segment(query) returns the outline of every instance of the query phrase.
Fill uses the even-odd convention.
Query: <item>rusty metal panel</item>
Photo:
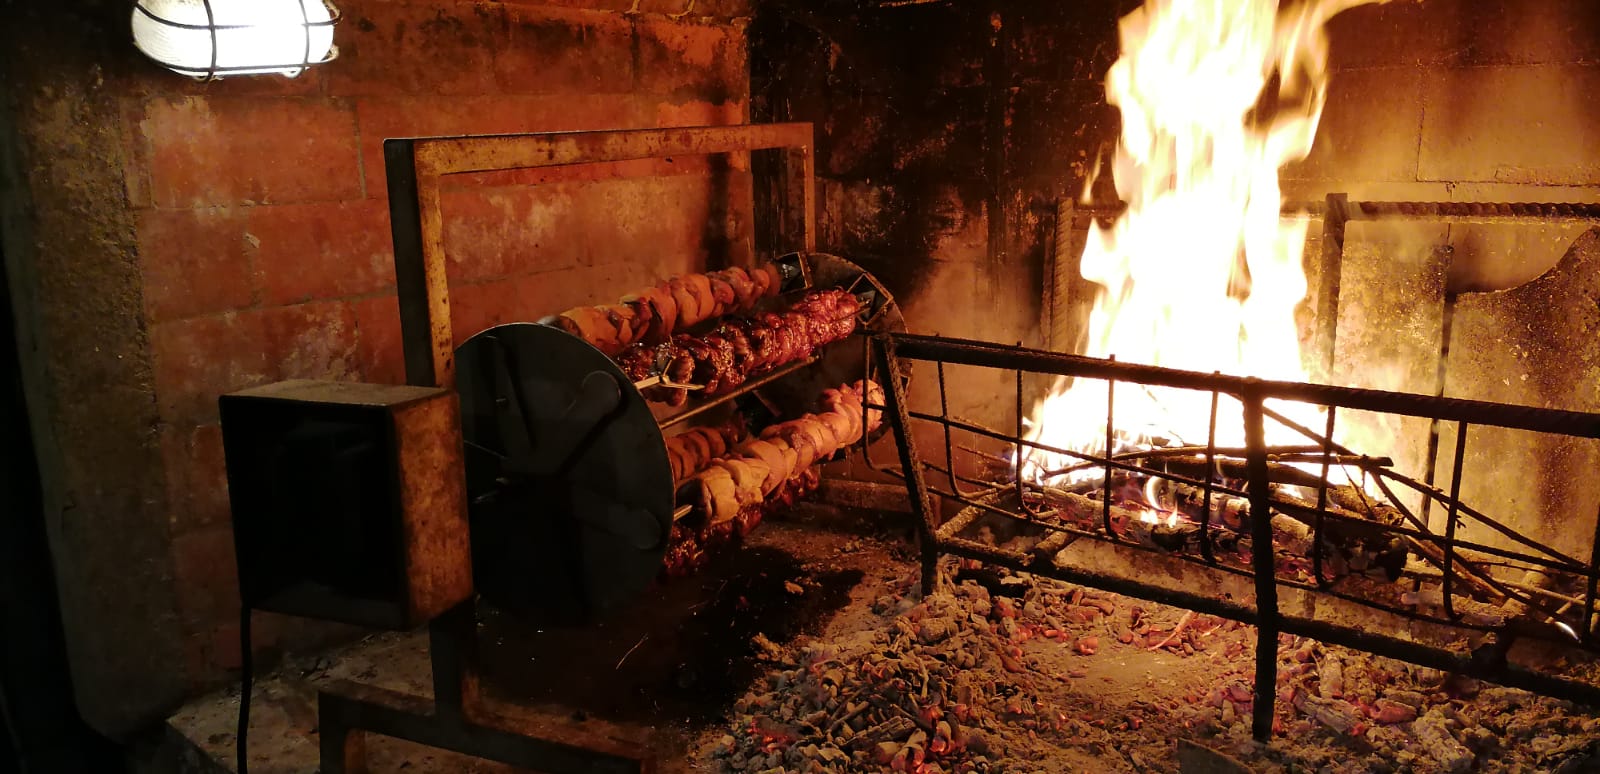
[[[385,163],[388,176],[397,279],[409,383],[454,388],[454,340],[450,322],[449,294],[439,197],[441,179],[453,175],[543,167],[593,164],[681,155],[704,155],[787,149],[798,154],[802,172],[802,243],[806,252],[816,251],[816,229],[813,128],[808,122],[648,129],[397,139],[385,139]],[[420,338],[427,336],[426,351]]]
[[[806,123],[792,123],[626,130],[565,132],[519,135],[499,135],[417,139],[418,175],[428,176],[656,158],[677,155],[700,155],[782,148],[812,148],[812,127]]]
[[[470,598],[473,592],[459,405],[458,395],[450,391],[399,408],[394,415],[401,512],[408,596],[408,619],[415,624],[423,623]]]
[[[249,608],[395,630],[412,629],[472,595],[472,586],[457,396],[440,388],[292,379],[224,395],[219,399],[242,601]]]

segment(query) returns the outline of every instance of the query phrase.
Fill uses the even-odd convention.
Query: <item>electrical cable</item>
[[[247,605],[241,605],[240,632],[241,678],[240,703],[236,736],[236,764],[237,774],[248,774],[247,740],[253,676],[251,637],[251,608]]]

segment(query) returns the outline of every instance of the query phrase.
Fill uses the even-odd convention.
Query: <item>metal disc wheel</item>
[[[671,474],[661,432],[640,394],[612,360],[586,342],[552,327],[531,322],[496,326],[474,335],[457,349],[457,386],[461,399],[475,582],[484,599],[509,612],[538,620],[579,622],[604,616],[642,592],[657,577],[667,546],[673,507]]]

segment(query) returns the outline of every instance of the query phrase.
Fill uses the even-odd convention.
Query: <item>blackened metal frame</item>
[[[1340,277],[1348,223],[1362,221],[1419,220],[1477,223],[1509,223],[1533,221],[1544,223],[1600,223],[1600,203],[1561,202],[1454,202],[1350,200],[1348,193],[1328,193],[1322,201],[1289,202],[1280,209],[1284,216],[1322,218],[1320,265],[1316,315],[1317,325],[1313,344],[1319,367],[1327,374],[1333,367],[1340,299]],[[1117,217],[1126,211],[1126,203],[1107,205],[1077,205],[1068,200],[1057,204],[1057,250],[1052,303],[1059,304],[1069,278],[1063,248],[1079,217]],[[1066,320],[1052,308],[1053,335],[1058,338]],[[1063,343],[1052,339],[1051,344],[1061,350]]]
[[[784,150],[798,157],[801,204],[798,225],[805,254],[815,253],[813,130],[809,123],[788,123],[503,135],[386,139],[384,149],[406,380],[411,385],[455,389],[455,367],[441,197],[442,182],[454,176],[561,166],[592,165],[646,159]],[[475,651],[476,633],[474,604],[471,600],[428,623],[434,697],[431,701],[344,682],[328,684],[318,693],[322,774],[344,774],[365,771],[364,732],[394,737],[479,758],[557,774],[645,774],[656,766],[649,751],[619,750],[605,741],[568,744],[531,737],[485,707],[479,696]]]
[[[1016,449],[1032,448],[1070,455],[1110,470],[1129,468],[1109,451],[1103,456],[1075,453],[1026,440],[1021,429],[1023,374],[1106,380],[1108,387],[1107,428],[1115,427],[1110,397],[1118,382],[1210,392],[1214,398],[1229,395],[1242,402],[1247,486],[1235,495],[1249,498],[1251,514],[1268,514],[1273,505],[1264,430],[1266,420],[1287,421],[1265,404],[1270,400],[1298,401],[1325,408],[1330,416],[1327,434],[1320,436],[1323,454],[1349,454],[1331,442],[1334,411],[1346,409],[1458,422],[1458,446],[1465,444],[1467,426],[1474,424],[1600,440],[1600,415],[1409,394],[1198,373],[973,341],[890,333],[874,335],[868,349],[881,374],[897,373],[905,361],[932,363],[938,374],[939,414],[912,410],[906,382],[885,378],[885,407],[897,443],[900,466],[873,466],[904,478],[918,522],[923,591],[933,591],[940,554],[979,560],[1243,622],[1258,627],[1252,733],[1263,741],[1270,735],[1275,707],[1278,635],[1292,634],[1600,707],[1600,686],[1506,662],[1505,651],[1516,637],[1530,634],[1522,628],[1492,628],[1468,623],[1447,606],[1449,618],[1429,616],[1313,583],[1303,583],[1278,576],[1270,549],[1252,551],[1249,571],[1220,564],[1206,552],[1203,558],[1177,553],[1167,554],[1214,572],[1253,579],[1253,603],[1245,604],[1054,561],[965,539],[956,534],[977,514],[992,514],[1048,530],[1149,551],[1158,550],[1119,539],[1111,529],[1101,533],[1032,518],[1025,508],[999,508],[993,498],[962,491],[961,483],[988,485],[991,493],[1002,484],[965,477],[957,471],[949,440],[953,429],[1007,443]],[[1410,619],[1497,634],[1495,646],[1466,653],[1286,612],[1278,607],[1279,586],[1296,588]],[[1360,522],[1440,549],[1447,563],[1461,561],[1462,548],[1507,557],[1586,580],[1580,643],[1590,650],[1600,649],[1592,630],[1600,572],[1600,514],[1595,519],[1595,540],[1588,561],[1575,560],[1517,535],[1518,541],[1547,555],[1540,557],[1456,539],[1454,510],[1449,534]],[[1018,425],[1014,433],[1000,432],[949,416],[944,372],[947,365],[1007,370],[1016,372]],[[913,431],[914,420],[936,425],[945,435],[944,465],[922,454]],[[1321,550],[1324,523],[1349,519],[1319,506],[1314,515],[1314,552]],[[1251,518],[1252,546],[1273,546],[1270,518]],[[941,522],[935,498],[962,506],[966,515]],[[929,470],[949,478],[949,490],[928,482]],[[1214,415],[1206,463],[1217,458]],[[1136,467],[1141,474],[1181,481],[1182,476]],[[1449,497],[1459,496],[1459,475]],[[1002,486],[1022,488],[1020,479]]]

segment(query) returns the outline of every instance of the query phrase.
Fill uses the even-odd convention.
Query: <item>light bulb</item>
[[[334,8],[323,0],[208,0],[137,0],[131,19],[135,45],[142,53],[176,72],[201,78],[253,74],[280,74],[292,78],[304,71],[306,65],[324,62],[337,53],[333,45]]]

